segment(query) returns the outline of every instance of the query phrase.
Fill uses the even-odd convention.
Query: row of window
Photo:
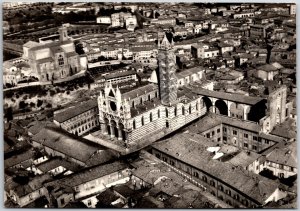
[[[150,112],[149,117],[150,122],[154,121],[153,120],[153,116],[152,112]],[[141,125],[143,126],[145,124],[144,117],[143,115],[141,118]],[[168,118],[169,114],[169,112],[167,108],[165,108],[166,118]],[[182,115],[185,115],[185,108],[183,105],[181,109],[182,111]],[[133,129],[136,129],[136,123],[134,118],[133,123]],[[190,104],[189,109],[188,113],[189,112],[190,115],[192,112],[192,107]],[[177,107],[175,107],[174,110],[174,115],[177,116]],[[160,116],[160,111],[158,108],[157,117],[160,118],[161,114]],[[199,108],[198,103],[196,105],[198,111]]]
[[[207,176],[203,175],[201,179],[206,183],[209,183],[210,186],[217,188],[229,196],[240,202],[246,206],[247,208],[249,205],[249,204],[248,200],[244,199],[240,199],[240,198],[239,194],[234,194],[233,196],[230,189],[226,189],[222,186],[224,185],[218,185],[218,187],[216,185],[215,181],[213,180],[211,180],[208,182]],[[167,161],[169,160],[170,165],[174,166],[175,164],[175,162],[171,159],[165,158],[167,157],[162,156],[162,160],[165,162],[169,162]],[[192,175],[195,177],[200,179],[199,174],[198,172],[194,171]],[[190,174],[191,174],[191,169],[189,168],[187,168],[186,172]],[[161,158],[160,154],[156,154],[156,158],[157,156],[160,160],[160,156]],[[213,195],[215,195],[214,193]],[[220,197],[222,197],[221,195]]]
[[[260,137],[254,136],[253,134],[253,140],[255,141],[262,142],[262,138]],[[237,135],[238,134],[237,130],[234,130],[232,131],[233,135]],[[249,135],[246,133],[244,133],[244,138],[248,139]],[[227,132],[227,128],[225,127],[223,127],[223,132],[226,133]],[[269,140],[264,139],[265,143],[265,144],[269,144]]]

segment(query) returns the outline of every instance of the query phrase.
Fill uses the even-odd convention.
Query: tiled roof
[[[65,168],[74,172],[74,171],[78,170],[78,168],[75,164],[60,158],[53,158],[51,159],[46,161],[36,166],[36,167],[44,173],[45,173],[58,167],[61,166]]]
[[[204,171],[213,177],[214,177],[233,187],[256,201],[261,204],[264,204],[265,200],[272,195],[279,185],[276,182],[256,174],[249,172],[247,172],[239,168],[233,168],[232,164],[224,163],[219,162],[221,161],[213,160],[208,151],[204,150],[202,145],[193,140],[184,137],[184,134],[181,134],[182,138],[176,139],[170,138],[170,139],[153,144],[152,147],[186,163]]]
[[[235,166],[247,167],[259,158],[261,155],[258,154],[254,152],[250,152],[248,153],[244,151],[242,151],[228,161],[227,162]]]
[[[89,110],[97,107],[98,105],[97,99],[96,98],[80,103],[80,104],[75,106],[75,107],[68,108],[68,109],[54,115],[54,120],[55,120],[60,123],[62,123],[76,116]]]
[[[41,144],[54,150],[62,153],[69,157],[76,159],[80,161],[85,162],[95,153],[99,150],[103,150],[107,148],[100,145],[94,143],[82,138],[66,132],[63,130],[58,128],[52,127],[46,126],[48,127],[43,128],[40,132],[33,136],[32,140]]]
[[[122,99],[131,100],[135,98],[143,95],[150,92],[158,89],[158,86],[155,84],[153,84],[151,83],[133,90],[132,90],[128,92],[122,93]]]
[[[235,102],[242,103],[248,105],[254,105],[263,100],[263,98],[257,97],[248,96],[244,95],[228,93],[224,92],[219,92],[205,89],[197,87],[192,86],[191,91],[197,94],[206,96],[211,97],[216,97],[214,98],[229,100]]]
[[[286,166],[295,167],[297,167],[297,146],[296,142],[291,142],[293,143],[288,143],[285,145],[281,144],[283,145],[277,147],[268,155],[267,156],[267,160],[275,163],[282,164]]]
[[[177,74],[178,79],[183,78],[187,76],[189,76],[195,73],[197,73],[201,71],[204,71],[204,68],[202,67],[192,67],[194,68],[187,69],[182,71],[178,73]]]
[[[126,71],[113,73],[102,76],[107,80],[109,79],[116,78],[126,76],[132,75],[136,74],[136,71],[132,70],[128,71]]]
[[[24,152],[20,154],[15,155],[9,158],[4,160],[4,167],[7,168],[12,167],[25,161],[27,161],[31,159],[33,159],[34,155],[34,151],[33,150],[29,150],[29,151]]]
[[[98,166],[86,169],[82,170],[84,171],[77,172],[66,177],[62,179],[56,181],[56,183],[63,185],[69,186],[70,187],[74,187],[76,186],[102,177],[125,169],[129,167],[130,166],[126,164],[119,161],[116,161],[116,162]]]

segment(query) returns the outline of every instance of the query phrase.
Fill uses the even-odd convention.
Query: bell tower
[[[160,41],[158,37],[158,55],[159,87],[159,91],[161,102],[164,105],[169,106],[175,103],[177,99],[177,78],[175,74],[176,70],[176,58],[173,47],[174,45],[172,34],[165,33],[163,39],[161,40]]]

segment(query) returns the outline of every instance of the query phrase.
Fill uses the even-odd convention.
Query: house
[[[273,174],[275,176],[279,178],[287,178],[292,176],[297,175],[297,156],[296,152],[297,148],[296,146],[296,142],[294,141],[295,142],[281,144],[276,147],[271,151],[267,151],[263,154],[264,158],[262,162],[261,163],[261,169],[266,169],[270,170]]]
[[[13,202],[17,204],[21,207],[23,207],[44,196],[49,200],[49,194],[47,190],[43,184],[53,179],[52,178],[51,176],[47,174],[43,174],[45,175],[40,175],[35,177],[26,184],[24,185],[19,185],[13,188],[9,191],[9,196],[12,200]]]
[[[183,71],[177,73],[177,85],[178,87],[185,86],[196,81],[200,81],[203,77],[203,74],[205,74],[205,71],[203,67],[196,67],[188,69],[187,69]]]
[[[91,202],[96,200],[96,195],[103,191],[107,188],[115,185],[120,184],[126,183],[129,179],[129,165],[118,161],[114,162],[105,164],[104,165],[100,165],[78,171],[63,178],[47,183],[46,186],[61,187],[66,187],[71,188],[74,195],[74,199],[78,201],[85,201],[91,199]]]
[[[265,64],[267,65],[263,65],[256,68],[257,70],[257,77],[263,80],[273,80],[275,75],[277,75],[279,73],[279,69],[273,65],[271,64]]]
[[[32,164],[34,159],[35,153],[35,152],[31,147],[31,149],[21,153],[16,154],[12,156],[7,159],[4,160],[4,167],[5,169],[10,168],[25,168],[25,169]]]
[[[258,175],[261,170],[260,167],[259,158],[262,156],[258,154],[257,153],[248,151],[249,152],[241,151],[239,153],[229,160],[225,162],[227,162],[237,167],[241,167],[244,169],[254,173]]]

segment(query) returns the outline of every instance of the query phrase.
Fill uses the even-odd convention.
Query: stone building
[[[72,40],[68,37],[67,32],[67,27],[63,26],[59,29],[59,41],[56,41],[44,43],[39,43],[31,41],[28,42],[23,45],[23,57],[29,64],[32,72],[32,76],[37,77],[41,81],[50,81],[65,78],[74,74],[80,72],[80,68],[79,55],[75,51],[75,46]]]

